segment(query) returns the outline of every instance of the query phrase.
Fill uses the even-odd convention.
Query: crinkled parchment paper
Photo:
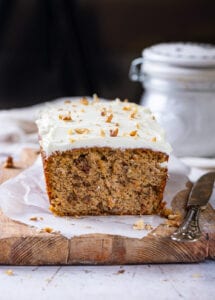
[[[0,207],[5,215],[14,220],[42,229],[46,227],[50,227],[56,231],[60,231],[62,235],[68,238],[85,234],[89,234],[96,233],[118,235],[134,238],[142,238],[150,232],[146,230],[133,230],[133,224],[139,220],[143,220],[145,224],[149,224],[154,228],[163,223],[164,223],[164,218],[157,216],[90,216],[78,218],[68,217],[58,217],[53,215],[49,210],[49,204],[46,192],[43,172],[41,158],[38,158],[34,165],[23,172],[16,177],[7,181],[0,186]],[[169,179],[165,190],[164,199],[167,203],[167,207],[170,207],[171,201],[176,194],[180,191],[186,189],[186,184],[188,180],[187,176],[189,169],[179,162],[176,158],[172,157],[169,164]],[[38,221],[29,220],[33,217],[37,217]]]

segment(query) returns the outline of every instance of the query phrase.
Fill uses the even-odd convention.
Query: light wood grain
[[[192,262],[204,261],[207,258],[215,259],[215,212],[209,204],[207,209],[201,213],[200,224],[204,234],[199,241],[192,243],[179,243],[171,240],[170,237],[175,228],[164,225],[159,226],[142,239],[129,238],[118,236],[99,234],[91,234],[74,237],[69,240],[57,233],[51,233],[38,232],[35,228],[10,220],[0,212],[0,264],[27,265],[57,265],[88,264],[130,264],[153,263]],[[35,150],[26,149],[23,154],[20,162],[15,162],[15,169],[6,169],[1,166],[0,183],[16,175],[34,162],[38,154]],[[188,184],[187,189],[182,191],[173,199],[172,203],[173,209],[180,210],[184,215],[184,209],[191,186]]]

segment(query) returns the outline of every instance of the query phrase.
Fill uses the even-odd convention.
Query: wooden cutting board
[[[191,243],[179,243],[171,240],[170,235],[175,231],[176,227],[169,227],[165,225],[160,225],[143,238],[139,239],[105,234],[92,234],[79,236],[68,239],[57,233],[39,233],[37,229],[31,227],[11,220],[0,212],[0,264],[27,265],[54,265],[58,264],[62,265],[83,264],[129,264],[152,263],[194,262],[204,261],[206,258],[215,259],[215,211],[210,204],[201,214],[200,223],[203,232],[203,236],[199,241]],[[15,176],[34,162],[38,154],[35,150],[29,149],[24,150],[20,161],[15,163],[15,168],[0,168],[0,183]],[[184,215],[184,209],[191,186],[188,182],[187,189],[179,192],[172,203],[173,207],[178,208]]]

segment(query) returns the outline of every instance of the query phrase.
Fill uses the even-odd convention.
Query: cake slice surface
[[[93,101],[83,97],[77,101],[68,100],[58,105],[49,105],[41,111],[37,122],[47,190],[52,212],[61,216],[66,215],[77,216],[81,215],[128,214],[152,214],[159,213],[163,206],[162,200],[167,178],[167,162],[171,147],[165,140],[164,132],[148,108],[132,103],[123,102],[118,99],[113,101],[100,101],[98,97],[94,97]]]

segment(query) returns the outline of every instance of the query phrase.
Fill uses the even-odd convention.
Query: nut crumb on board
[[[30,217],[30,219],[28,220],[33,221],[38,221],[38,218],[36,217]]]
[[[4,164],[3,165],[4,168],[14,168],[15,167],[14,164],[13,157],[12,156],[8,156]]]
[[[45,227],[44,229],[43,227],[43,231],[48,233],[52,233],[53,232],[53,228],[49,227]]]
[[[5,271],[5,275],[6,274],[9,276],[13,276],[14,274],[13,270],[9,269]]]
[[[143,229],[147,230],[151,230],[154,228],[149,224],[145,224],[143,220],[139,220],[133,224],[133,229],[136,230],[145,230]]]
[[[182,221],[182,215],[180,213],[177,213],[173,214],[169,214],[167,218],[169,219],[165,221],[165,225],[167,225],[169,227],[179,227]]]
[[[39,217],[33,216],[28,219],[31,221],[37,221],[41,220],[42,222],[43,218],[44,217]]]
[[[49,227],[45,227],[41,229],[39,229],[38,228],[37,233],[46,233],[55,234],[59,234],[62,232],[52,229],[54,228]]]

